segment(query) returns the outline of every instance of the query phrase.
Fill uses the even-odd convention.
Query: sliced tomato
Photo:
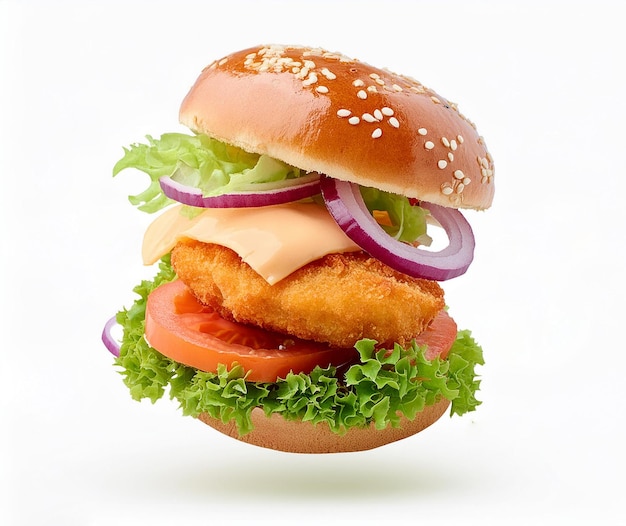
[[[428,347],[425,353],[427,359],[431,360],[437,357],[445,359],[457,337],[457,326],[455,321],[450,317],[446,311],[440,311],[431,323],[428,328],[415,338],[417,344],[421,346],[426,344]]]
[[[358,361],[358,352],[353,348],[336,348],[321,343],[304,340],[227,320],[218,315],[214,310],[198,302],[180,279],[160,286],[149,295],[146,308],[145,335],[150,345],[164,355],[175,361],[203,371],[216,372],[219,364],[230,365],[236,362],[248,372],[247,380],[261,382],[274,382],[279,378],[285,378],[288,372],[309,373],[317,366],[326,367],[330,365],[339,366]],[[418,345],[427,345],[426,358],[432,359],[438,356],[445,359],[456,338],[457,330],[456,323],[445,311],[441,311],[425,331],[416,338]]]
[[[208,372],[216,372],[219,364],[230,365],[236,362],[248,372],[247,380],[261,382],[274,382],[279,378],[284,378],[291,371],[295,373],[309,373],[318,365],[325,367],[332,365],[338,366],[357,359],[359,353],[353,348],[347,349],[331,347],[325,344],[303,340],[254,327],[225,320],[212,309],[199,303],[180,279],[160,286],[149,295],[146,308],[145,335],[151,346],[174,361]]]

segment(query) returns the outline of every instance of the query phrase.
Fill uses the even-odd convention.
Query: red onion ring
[[[115,339],[112,334],[112,329],[117,325],[117,321],[115,316],[114,316],[108,320],[105,325],[102,334],[102,340],[107,349],[111,352],[114,356],[119,357],[120,351],[120,345]]]
[[[259,191],[241,192],[205,197],[199,189],[176,182],[168,176],[161,177],[159,182],[163,192],[169,198],[186,205],[203,208],[232,208],[259,207],[285,203],[313,196],[320,193],[319,182],[321,177],[316,172],[296,179],[291,179],[277,183],[258,183]]]
[[[322,176],[320,183],[321,192],[329,212],[348,237],[369,254],[394,269],[411,276],[438,281],[444,281],[464,274],[472,261],[475,244],[474,238],[470,225],[458,210],[424,202],[424,206],[439,223],[446,232],[448,239],[448,245],[440,251],[436,252],[425,250],[396,240],[385,232],[373,217],[365,205],[357,184]]]

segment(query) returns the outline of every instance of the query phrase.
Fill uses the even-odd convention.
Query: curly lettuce
[[[343,434],[350,428],[374,425],[379,429],[399,425],[401,414],[412,420],[425,407],[445,398],[451,401],[451,414],[461,415],[474,410],[481,402],[474,397],[481,384],[474,371],[476,365],[484,364],[482,350],[467,331],[460,331],[447,359],[426,360],[423,348],[415,344],[405,348],[396,344],[392,350],[377,350],[376,341],[364,339],[355,344],[361,360],[349,368],[345,374],[339,374],[335,367],[317,367],[309,374],[290,374],[274,383],[249,382],[242,367],[236,364],[220,366],[215,373],[204,372],[173,362],[150,347],[143,336],[146,300],[150,292],[160,285],[176,277],[166,256],[160,263],[160,270],[153,281],[143,281],[134,290],[138,296],[131,308],[118,313],[117,320],[124,330],[123,342],[116,362],[134,400],[149,399],[154,403],[168,391],[170,398],[178,401],[183,413],[195,417],[204,412],[225,423],[234,421],[241,436],[252,430],[251,413],[255,407],[261,407],[267,416],[278,413],[285,419],[308,421],[314,424],[325,423],[334,433]]]

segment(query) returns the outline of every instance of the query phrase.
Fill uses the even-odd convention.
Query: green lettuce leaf
[[[114,165],[113,174],[115,176],[125,169],[134,168],[144,172],[150,176],[150,184],[143,192],[129,197],[130,202],[144,212],[154,213],[174,202],[163,194],[159,182],[160,177],[168,176],[179,183],[200,189],[204,196],[214,196],[234,192],[249,191],[259,187],[254,185],[265,185],[299,177],[303,175],[299,169],[265,155],[252,154],[234,146],[226,144],[202,134],[190,135],[179,133],[165,133],[158,139],[147,136],[147,143],[136,143],[124,149],[124,156]]]
[[[146,300],[150,292],[163,283],[171,281],[176,277],[170,263],[169,254],[161,260],[159,266],[160,270],[153,281],[145,280],[133,289],[138,296],[130,309],[125,309],[117,313],[116,320],[124,329],[124,336],[120,348],[120,354],[116,361],[124,370],[125,382],[129,389],[133,399],[138,400],[149,398],[153,403],[162,397],[173,376],[171,369],[171,361],[153,350],[147,343],[144,336]]]
[[[256,407],[262,408],[267,415],[279,412],[285,419],[309,421],[315,424],[325,423],[334,433],[343,434],[352,427],[364,427],[373,423],[379,429],[399,425],[401,414],[411,419],[426,406],[432,405],[442,398],[451,400],[451,414],[461,415],[474,410],[481,403],[475,396],[480,384],[474,370],[475,366],[484,364],[482,350],[467,331],[460,331],[447,359],[426,360],[423,348],[414,344],[404,348],[397,344],[390,350],[378,350],[374,340],[361,340],[356,345],[361,363],[352,365],[344,376],[338,375],[335,367],[317,367],[309,374],[290,374],[274,383],[247,382],[243,368],[236,364],[220,366],[216,373],[203,372],[171,361],[150,347],[143,336],[146,298],[157,286],[176,278],[167,256],[160,263],[160,271],[153,281],[143,281],[133,290],[138,296],[131,308],[118,312],[117,321],[125,329],[117,364],[134,400],[149,399],[154,403],[169,390],[169,397],[177,400],[184,414],[196,417],[201,413],[207,413],[225,423],[234,421],[241,435],[252,431],[251,412]]]
[[[273,188],[278,183],[307,175],[304,171],[268,156],[250,153],[202,134],[192,135],[180,133],[165,133],[158,139],[146,135],[147,143],[136,143],[124,149],[124,155],[113,167],[113,177],[129,167],[139,170],[150,176],[149,186],[138,194],[129,196],[129,201],[140,210],[149,213],[156,213],[174,202],[163,193],[159,183],[160,177],[167,176],[180,183],[200,190],[204,196],[215,196],[234,192],[261,191]],[[426,232],[428,211],[415,204],[405,197],[373,188],[361,187],[363,199],[370,212],[378,211],[386,212],[392,225],[382,225],[389,235],[400,241],[411,243],[416,241],[428,247],[432,241]],[[191,216],[198,211],[186,210]]]
[[[250,153],[202,134],[192,135],[180,133],[165,133],[158,140],[148,135],[146,143],[136,143],[124,149],[124,156],[114,165],[113,172],[114,177],[125,169],[132,168],[142,171],[151,178],[147,188],[138,194],[129,196],[129,201],[140,210],[149,213],[155,213],[173,203],[161,190],[159,179],[165,175],[180,183],[198,189],[206,196],[214,196],[236,192],[268,190],[277,183],[307,175],[304,171],[268,156]],[[417,241],[423,245],[430,246],[431,240],[426,232],[428,212],[405,197],[373,188],[361,187],[361,193],[370,212],[379,211],[386,212],[392,225],[383,225],[388,234],[400,241],[411,243]]]
[[[389,235],[400,241],[411,243],[418,241],[421,245],[430,246],[432,240],[427,234],[427,219],[428,211],[418,205],[412,203],[407,197],[387,192],[372,187],[361,187],[361,194],[369,212],[379,211],[386,212],[392,225],[381,225]]]

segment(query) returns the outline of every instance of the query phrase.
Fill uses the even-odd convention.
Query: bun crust
[[[415,80],[321,49],[271,45],[242,50],[216,61],[204,69],[183,102],[180,111],[180,121],[191,129],[255,153],[266,154],[307,171],[317,171],[335,178],[373,187],[449,207],[483,209],[491,205],[494,192],[494,166],[485,144],[474,125],[458,111],[457,106]]]
[[[435,422],[445,413],[450,403],[447,399],[443,399],[419,413],[413,421],[403,418],[399,428],[388,427],[382,430],[376,430],[374,426],[362,429],[352,428],[343,436],[333,433],[326,424],[314,425],[308,422],[284,420],[278,413],[267,418],[261,409],[255,407],[251,416],[254,427],[253,431],[243,436],[239,436],[235,423],[224,424],[219,420],[204,414],[199,415],[198,419],[228,436],[253,445],[285,452],[298,453],[311,453],[315,454],[362,451],[376,448],[411,436],[421,431]]]

